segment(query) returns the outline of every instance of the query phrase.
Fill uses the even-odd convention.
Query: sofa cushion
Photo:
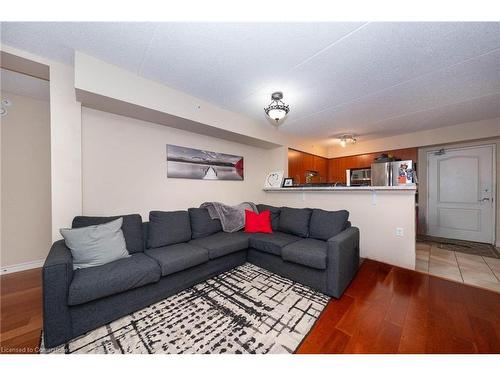
[[[162,276],[169,275],[209,261],[208,250],[192,244],[186,243],[179,243],[168,246],[145,250],[145,254],[156,260],[160,266]]]
[[[313,209],[311,215],[309,233],[309,237],[325,241],[343,231],[346,227],[349,215],[349,212],[345,210],[333,211],[327,211],[320,209]]]
[[[289,234],[281,232],[275,232],[271,234],[263,233],[256,233],[250,235],[250,247],[261,251],[280,256],[283,247],[293,242],[301,240],[301,237],[296,236]]]
[[[127,249],[130,254],[143,251],[144,247],[143,242],[142,219],[139,214],[130,214],[128,215],[106,217],[84,216],[77,216],[73,219],[72,228],[78,228],[107,223],[121,217],[123,218],[122,229],[126,244]]]
[[[279,225],[279,231],[296,235],[302,237],[307,237],[309,233],[309,223],[312,210],[308,208],[304,208],[300,209],[296,208],[282,207],[280,212]]]
[[[68,305],[77,305],[139,287],[148,284],[156,282],[161,278],[161,269],[157,262],[143,253],[137,253],[127,258],[119,260],[100,266],[76,270],[73,275],[73,279],[70,285],[68,299]]]
[[[189,244],[191,244],[202,247],[208,250],[210,259],[215,259],[231,253],[246,249],[248,248],[249,242],[249,235],[243,232],[236,232],[232,233],[222,232],[218,232],[207,237],[195,239],[190,241]]]
[[[186,242],[191,239],[191,231],[190,218],[187,211],[174,211],[170,212],[158,211],[151,211],[149,215],[149,222],[147,248],[154,248],[161,247],[169,245]]]
[[[188,208],[189,213],[191,226],[192,235],[192,239],[201,238],[205,237],[218,232],[222,231],[220,220],[211,218],[206,208]]]
[[[279,226],[279,221],[281,208],[263,204],[258,204],[257,206],[259,213],[263,212],[264,211],[269,210],[271,214],[271,223],[273,231],[274,231],[278,230]]]
[[[73,258],[73,270],[84,268],[94,267],[106,264],[130,256],[126,248],[126,244],[121,227],[123,222],[123,218],[119,218],[108,223],[79,228],[68,229],[64,228],[60,229],[60,233],[65,238],[65,243],[70,250]]]
[[[282,249],[282,256],[283,260],[318,269],[326,269],[328,242],[315,239],[308,238],[289,244]]]

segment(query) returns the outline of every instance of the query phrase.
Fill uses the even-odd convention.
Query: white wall
[[[50,69],[50,93],[51,115],[51,160],[52,182],[52,236],[53,240],[61,238],[59,229],[70,226],[73,217],[81,214],[82,208],[81,133],[81,105],[76,101],[74,89],[74,73],[72,68],[61,64],[51,64]]]
[[[70,226],[74,216],[82,214],[82,197],[81,188],[82,184],[81,173],[81,105],[76,100],[74,86],[74,69],[69,66],[2,44],[1,50],[32,61],[37,64],[49,66],[50,72],[50,114],[51,148],[51,187],[52,241],[60,239],[59,228]]]
[[[146,221],[150,210],[172,210],[198,206],[205,201],[219,201],[229,204],[235,204],[245,201],[261,202],[267,197],[262,190],[266,174],[283,159],[287,149],[267,150],[201,135],[87,108],[82,109],[83,213],[87,215],[107,215],[129,213],[140,213]],[[171,144],[244,156],[244,181],[211,181],[167,178],[166,144]]]
[[[44,259],[48,253],[51,243],[51,210],[50,133],[50,113],[49,102],[9,93],[4,91],[0,95],[11,100],[13,104],[8,110],[8,115],[1,118],[1,206],[1,268]]]

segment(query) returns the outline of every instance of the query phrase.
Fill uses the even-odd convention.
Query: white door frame
[[[480,144],[468,146],[458,147],[448,147],[444,146],[440,148],[433,149],[426,152],[426,168],[427,166],[426,175],[427,193],[426,206],[426,216],[430,215],[429,214],[429,199],[430,191],[429,187],[430,183],[429,178],[429,156],[434,154],[441,149],[445,151],[457,151],[485,147],[491,147],[493,152],[492,157],[492,202],[492,215],[491,220],[493,227],[492,245],[496,247],[496,204],[497,206],[496,197],[496,144],[486,143],[488,144]],[[426,233],[430,232],[429,231],[429,221],[427,218],[426,223]]]

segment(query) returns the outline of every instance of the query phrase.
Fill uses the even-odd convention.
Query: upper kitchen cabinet
[[[313,156],[313,170],[318,172],[319,181],[316,182],[327,182],[328,178],[328,159],[321,157],[317,156]]]
[[[302,153],[298,151],[292,149],[288,149],[288,177],[289,177],[293,178],[295,183],[300,183],[299,178],[303,173],[301,173],[303,169],[302,164]]]
[[[418,148],[408,148],[406,149],[402,149],[378,152],[366,154],[334,158],[328,160],[328,182],[335,182],[346,183],[346,169],[366,168],[370,168],[375,158],[383,153],[389,154],[400,160],[411,160],[416,162],[418,157]]]
[[[329,159],[303,152],[292,149],[288,149],[288,176],[293,178],[295,184],[303,184],[307,182],[315,183],[332,182],[346,183],[346,170],[358,168],[370,168],[375,158],[383,153],[390,154],[399,159],[417,161],[417,156],[418,152],[417,148],[403,149],[377,152],[373,153],[335,158]],[[306,181],[306,177],[309,173],[309,181]]]
[[[294,184],[303,184],[307,182],[316,183],[327,182],[328,178],[328,159],[311,154],[292,149],[288,149],[288,177],[294,178]]]

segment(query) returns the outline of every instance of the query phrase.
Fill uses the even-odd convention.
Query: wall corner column
[[[81,104],[76,101],[74,82],[74,71],[72,67],[57,63],[50,64],[50,84],[51,158],[52,240],[57,240],[61,238],[59,228],[70,227],[73,217],[82,214],[82,192],[81,117]]]

